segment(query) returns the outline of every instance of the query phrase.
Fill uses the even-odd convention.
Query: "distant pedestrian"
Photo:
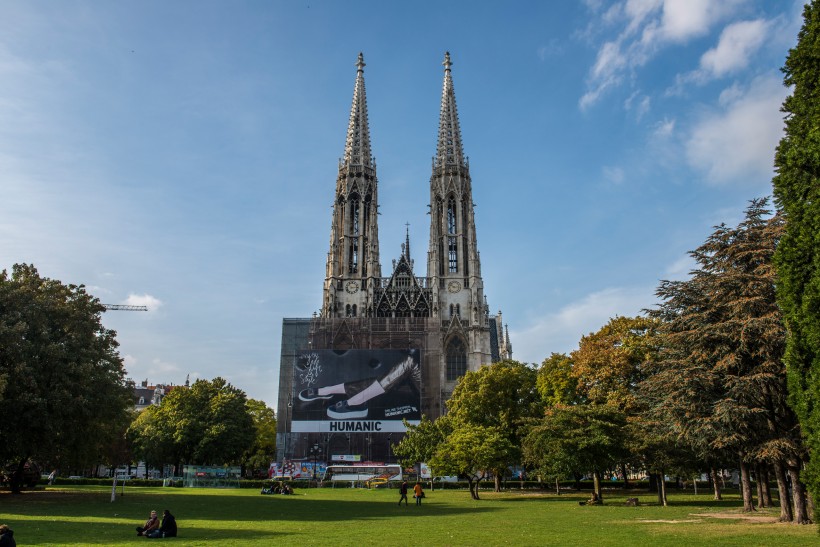
[[[413,488],[414,492],[414,497],[416,501],[416,505],[421,505],[421,500],[424,496],[424,493],[421,485],[418,481]]]
[[[54,481],[56,477],[56,470],[53,470],[48,476],[48,485],[53,485]]]
[[[405,502],[405,506],[409,505],[408,504],[408,500],[407,496],[408,492],[408,485],[407,481],[404,481],[401,486],[400,489],[400,495],[401,495],[400,499],[398,503],[399,507],[401,505],[401,501],[404,500]]]

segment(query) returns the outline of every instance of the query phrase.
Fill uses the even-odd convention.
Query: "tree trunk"
[[[560,489],[560,480],[557,476],[555,480],[556,494],[559,495],[561,494]]]
[[[658,503],[662,506],[667,506],[666,486],[665,481],[665,476],[663,468],[659,473],[656,474],[656,479],[658,499]]]
[[[501,490],[501,478],[498,473],[494,473],[494,492],[500,492]]]
[[[620,467],[621,467],[621,471],[623,478],[623,487],[624,489],[628,489],[630,487],[627,472],[626,466],[623,462]]]
[[[721,488],[718,475],[717,469],[713,467],[710,471],[710,475],[713,487],[714,493],[714,500],[720,501],[722,498]]]
[[[792,490],[792,494],[794,509],[794,522],[797,524],[811,524],[812,522],[808,512],[806,489],[799,477],[799,469],[790,466],[788,470],[789,476],[791,480]]]
[[[771,494],[770,481],[771,478],[770,473],[770,466],[768,463],[764,463],[761,467],[762,467],[762,479],[763,483],[764,503],[764,507],[773,507],[773,503]]]
[[[27,457],[21,459],[16,470],[12,474],[10,484],[11,494],[21,494],[22,490],[24,472],[25,464],[27,460]]]
[[[597,493],[598,501],[603,502],[601,490],[601,478],[600,471],[596,470],[593,474],[593,486],[594,484],[593,490],[596,495]]]
[[[778,494],[780,506],[780,513],[779,522],[791,522],[793,517],[790,498],[788,490],[788,484],[783,462],[779,460],[774,460],[774,470],[775,476],[778,486]]]
[[[759,463],[755,465],[754,474],[755,472],[755,482],[757,498],[757,508],[760,509],[767,507],[765,498],[764,489],[763,466]]]
[[[472,479],[468,479],[472,499],[476,500],[480,499],[478,491],[479,487],[479,482],[481,481],[473,481]]]
[[[743,511],[746,512],[753,512],[755,510],[751,488],[751,484],[749,464],[742,460],[740,464],[741,476],[741,487],[744,506]]]

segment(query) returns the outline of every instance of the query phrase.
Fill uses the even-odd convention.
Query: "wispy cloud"
[[[725,0],[718,2],[707,0],[627,0],[612,7],[600,20],[605,24],[618,24],[621,29],[615,38],[605,42],[599,47],[595,62],[589,71],[587,79],[587,90],[578,101],[580,109],[585,110],[593,105],[610,89],[618,86],[626,80],[630,73],[643,66],[656,56],[662,49],[675,44],[683,44],[694,38],[707,33],[715,25],[735,12],[746,0]]]
[[[773,169],[773,152],[783,132],[783,120],[779,108],[788,92],[776,76],[756,78],[747,89],[736,86],[731,87],[722,97],[720,106],[704,111],[695,124],[685,144],[686,158],[690,165],[697,170],[704,173],[708,181],[715,183],[725,183],[741,180],[747,177],[769,177]]]
[[[569,352],[576,349],[581,336],[598,330],[612,318],[618,315],[629,316],[640,314],[642,310],[652,306],[655,300],[653,287],[621,287],[606,289],[592,293],[575,302],[570,303],[554,313],[545,315],[526,329],[511,332],[515,358],[520,361],[539,363],[553,352]]]

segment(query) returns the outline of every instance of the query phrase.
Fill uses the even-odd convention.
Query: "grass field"
[[[774,523],[778,510],[757,512],[749,520],[741,513],[738,495],[728,495],[726,501],[714,502],[710,493],[670,495],[670,507],[658,507],[647,492],[610,493],[602,507],[581,507],[577,502],[586,499],[589,493],[560,495],[522,493],[515,490],[501,493],[482,492],[482,501],[471,501],[468,492],[451,490],[428,492],[422,506],[397,507],[397,489],[297,489],[294,496],[261,496],[257,490],[126,488],[125,495],[110,503],[110,488],[85,486],[55,488],[13,496],[6,492],[0,493],[0,522],[9,524],[19,545],[142,545],[146,542],[182,545],[324,545],[329,546],[402,545],[544,545],[623,546],[690,545],[787,546],[820,544],[817,527]],[[150,540],[136,536],[135,527],[142,524],[151,509],[167,509],[177,516],[181,535],[176,539]],[[638,507],[624,507],[625,497],[638,496],[643,504]]]

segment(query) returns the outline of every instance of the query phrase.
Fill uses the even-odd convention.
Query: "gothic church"
[[[321,312],[311,319],[284,319],[283,330],[278,417],[279,461],[303,457],[309,447],[321,451],[328,462],[335,454],[360,455],[362,460],[385,461],[390,459],[389,443],[398,441],[402,430],[382,428],[379,421],[346,430],[364,432],[338,434],[339,429],[321,419],[315,422],[298,422],[298,405],[312,404],[315,399],[331,399],[333,389],[306,391],[305,378],[317,375],[296,362],[305,361],[306,353],[332,350],[337,355],[359,350],[414,351],[418,357],[420,413],[432,418],[442,415],[457,380],[466,372],[512,356],[512,348],[500,312],[492,316],[484,291],[477,240],[469,163],[463,149],[449,53],[445,54],[443,85],[436,150],[430,181],[430,225],[426,276],[417,276],[408,236],[389,276],[382,277],[378,232],[378,178],[371,150],[364,73],[365,62],[360,52],[345,146],[336,181]],[[383,380],[380,392],[388,386]]]

